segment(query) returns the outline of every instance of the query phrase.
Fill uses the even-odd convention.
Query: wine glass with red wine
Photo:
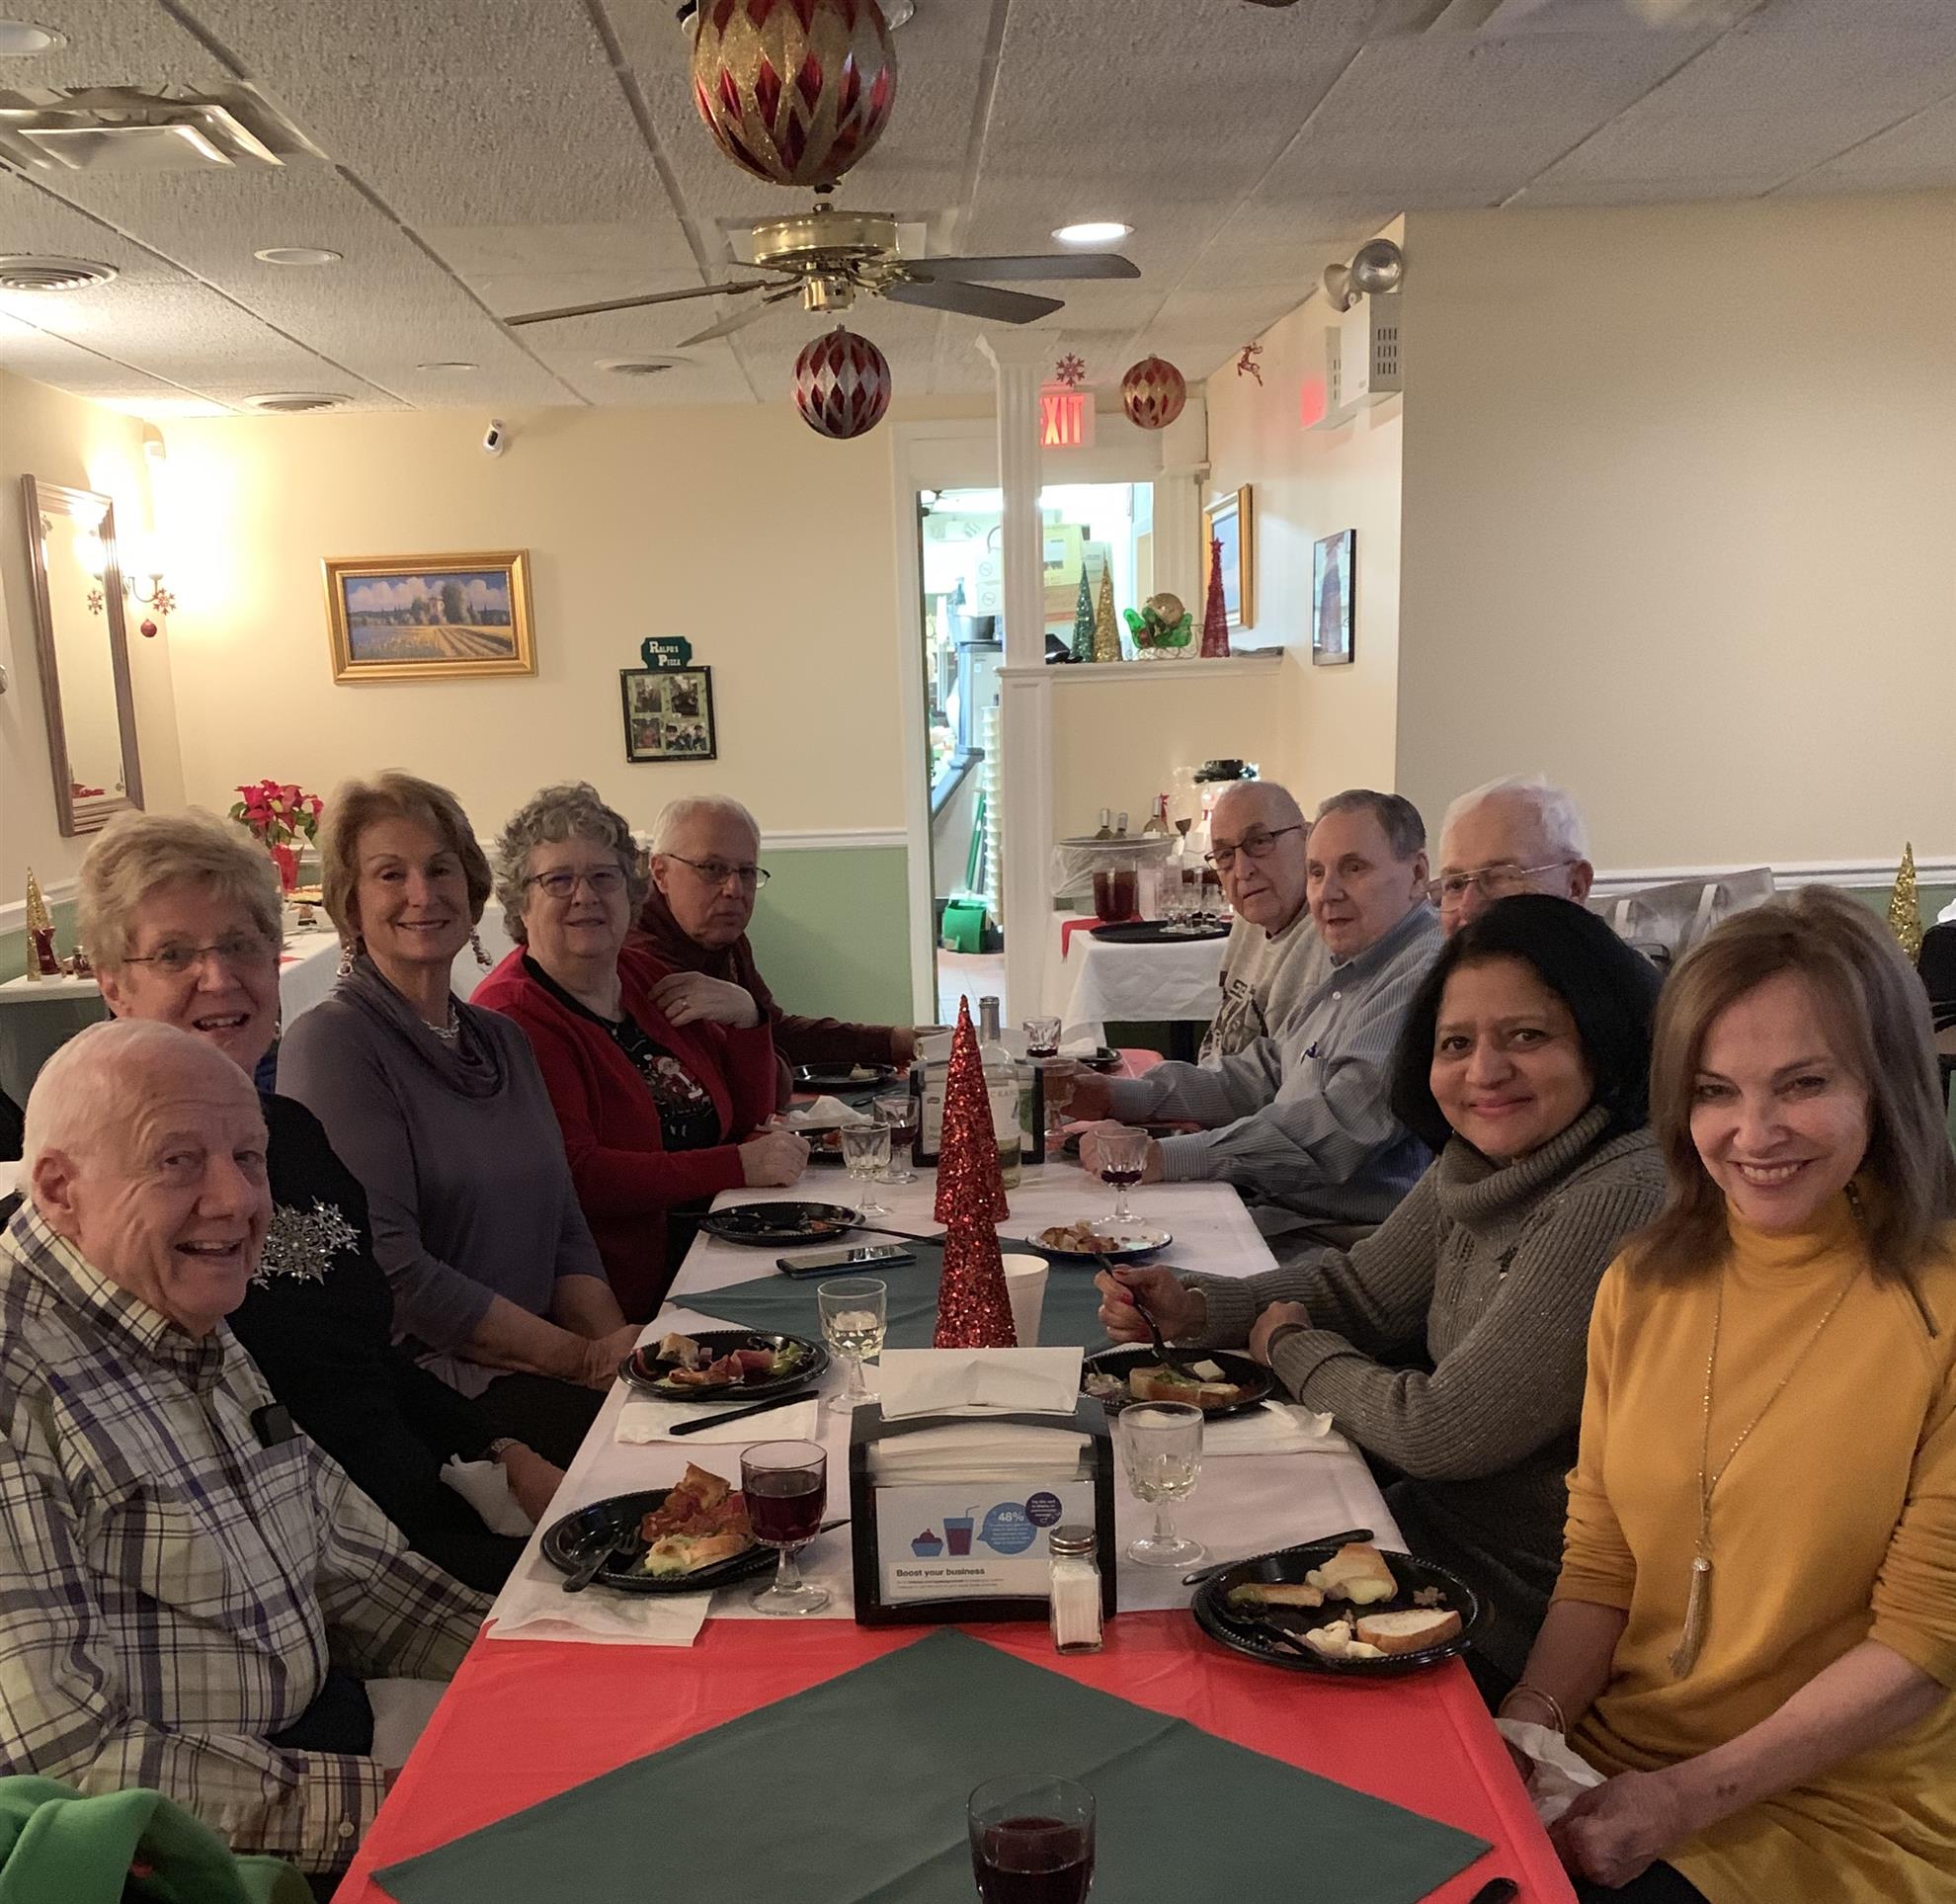
[[[1091,1791],[1072,1781],[1040,1775],[1022,1775],[992,1780],[973,1790],[967,1804],[968,1833],[978,1895],[983,1904],[1083,1904],[1091,1889],[1095,1863],[1095,1800]]]
[[[742,1486],[749,1522],[758,1542],[777,1550],[777,1568],[773,1582],[752,1598],[755,1611],[769,1615],[802,1615],[817,1613],[830,1602],[829,1592],[801,1580],[795,1557],[818,1533],[826,1502],[826,1454],[820,1446],[808,1442],[778,1441],[759,1444],[744,1449],[741,1456]]]
[[[1100,1161],[1098,1174],[1115,1191],[1115,1202],[1108,1220],[1124,1224],[1131,1219],[1126,1198],[1129,1188],[1140,1183],[1144,1175],[1150,1137],[1144,1130],[1122,1129],[1101,1129],[1097,1134]]]

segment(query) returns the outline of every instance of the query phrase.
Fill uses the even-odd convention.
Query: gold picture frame
[[[1202,575],[1203,603],[1207,602],[1212,544],[1222,541],[1223,585],[1227,626],[1231,631],[1255,626],[1255,529],[1252,486],[1246,485],[1214,500],[1203,509]]]
[[[334,681],[427,680],[535,674],[527,549],[399,557],[328,558],[323,561]]]

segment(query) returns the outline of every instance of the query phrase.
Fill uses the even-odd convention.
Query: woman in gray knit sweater
[[[1596,1283],[1628,1234],[1656,1216],[1665,1196],[1664,1172],[1645,1125],[1650,1036],[1658,974],[1599,919],[1565,899],[1518,894],[1452,936],[1408,1012],[1391,1092],[1396,1115],[1439,1154],[1379,1230],[1352,1247],[1244,1281],[1138,1269],[1102,1276],[1102,1319],[1117,1341],[1146,1339],[1138,1299],[1172,1336],[1207,1347],[1248,1347],[1302,1403],[1324,1411],[1392,1477],[1386,1497],[1410,1548],[1457,1569],[1496,1612],[1473,1663],[1484,1690],[1499,1695],[1520,1672],[1557,1576],[1585,1379],[1587,1330]]]

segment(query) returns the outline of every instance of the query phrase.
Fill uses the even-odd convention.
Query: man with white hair
[[[1266,1036],[1282,1037],[1324,973],[1328,954],[1308,911],[1308,821],[1290,791],[1274,782],[1252,781],[1232,784],[1217,797],[1210,815],[1210,849],[1206,857],[1218,874],[1236,916],[1221,963],[1222,1000],[1201,1047],[1198,1061],[1209,1066]]]
[[[26,1202],[0,1234],[0,1772],[63,1779],[89,1794],[139,1786],[161,1790],[242,1851],[274,1853],[317,1873],[343,1868],[377,1809],[392,1776],[375,1756],[367,1679],[448,1677],[472,1640],[489,1602],[404,1549],[399,1533],[334,1463],[296,1432],[222,1320],[244,1297],[271,1216],[264,1120],[249,1077],[209,1042],[160,1021],[118,1020],[81,1032],[41,1069],[25,1111]]]
[[[1458,797],[1448,808],[1440,831],[1437,872],[1429,889],[1447,936],[1477,917],[1498,900],[1520,892],[1538,892],[1586,902],[1593,879],[1587,829],[1573,796],[1538,776],[1499,778]]]
[[[651,885],[636,925],[644,947],[673,971],[653,988],[654,1001],[676,1026],[704,1017],[704,987],[733,985],[743,988],[772,1022],[775,1051],[790,1065],[910,1064],[917,1040],[909,1027],[873,1026],[786,1014],[761,978],[747,934],[759,890],[771,875],[758,864],[760,829],[752,814],[738,801],[722,796],[693,796],[669,802],[655,821],[651,858]]]

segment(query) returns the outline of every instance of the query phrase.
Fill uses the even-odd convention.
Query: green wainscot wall
[[[772,877],[759,896],[749,935],[760,970],[782,1009],[792,1014],[883,1024],[912,1024],[919,1018],[911,997],[906,848],[895,846],[774,849],[764,855]],[[935,1015],[927,1006],[922,1015],[926,1022]]]

